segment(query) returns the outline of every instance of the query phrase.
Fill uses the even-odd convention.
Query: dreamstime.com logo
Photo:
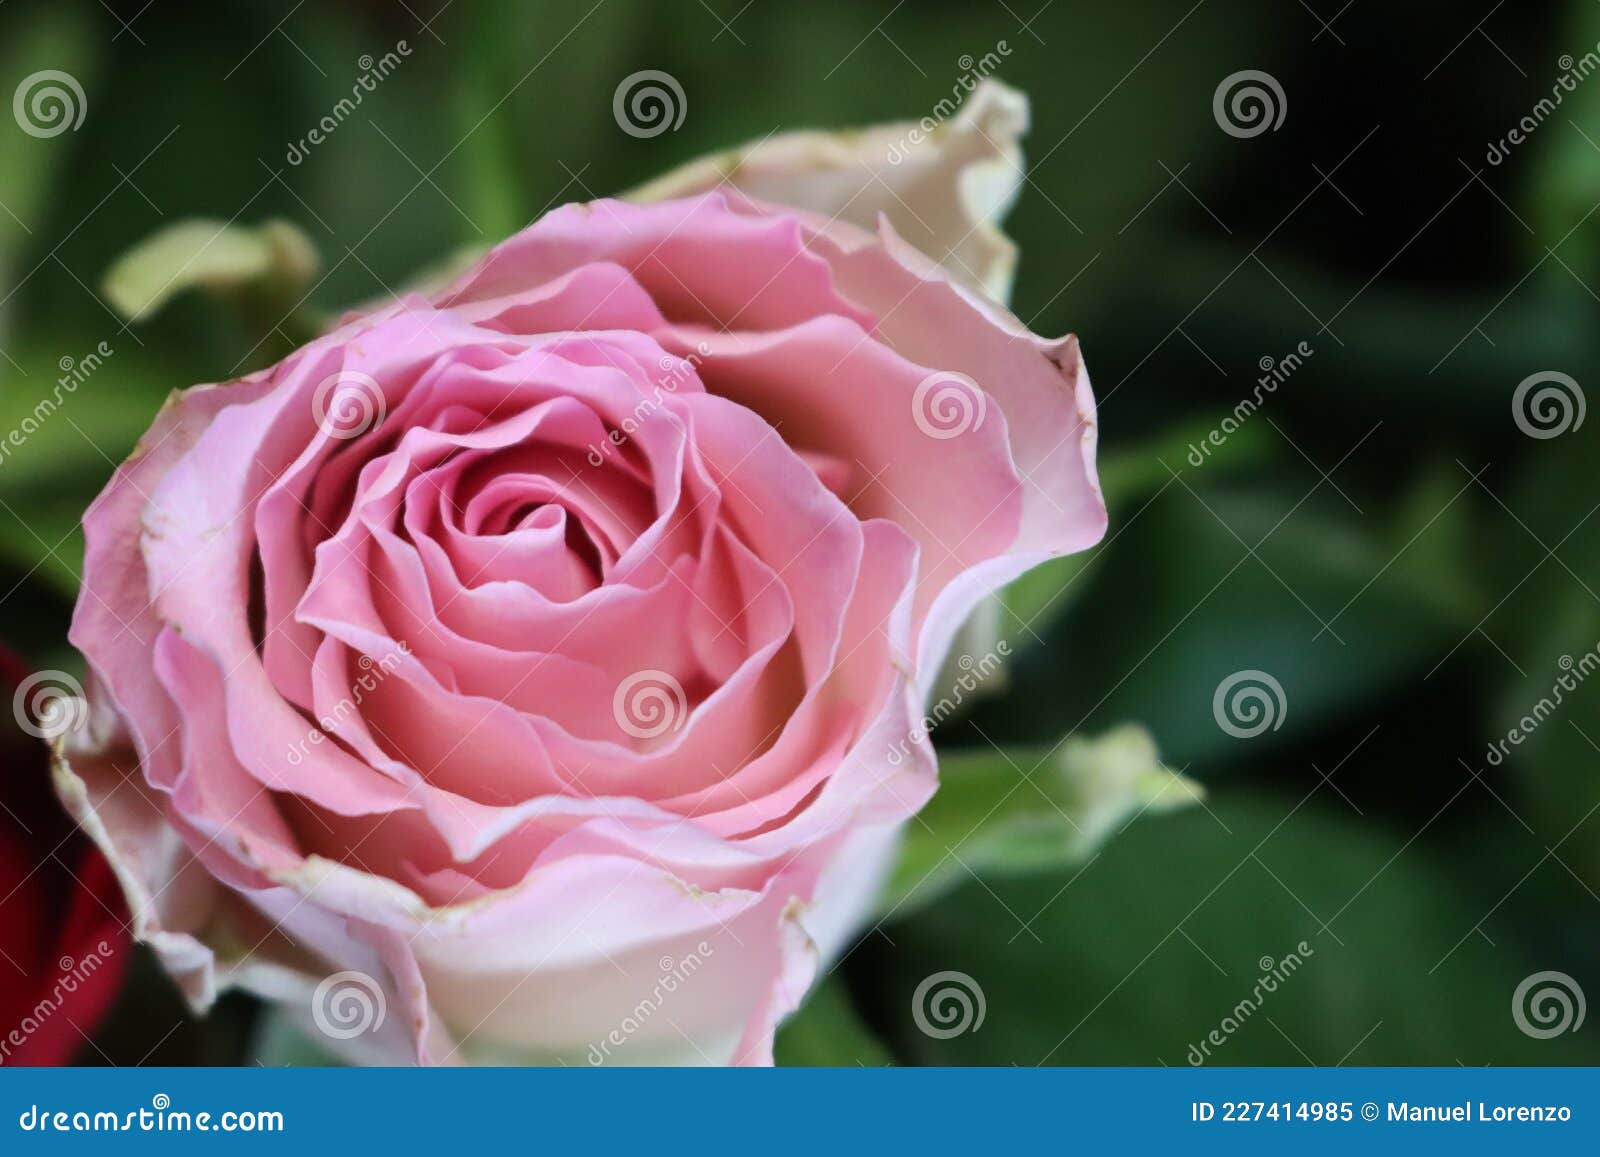
[[[1268,955],[1261,957],[1257,964],[1261,974],[1249,994],[1239,1001],[1199,1043],[1190,1045],[1186,1058],[1191,1067],[1203,1066],[1215,1050],[1221,1048],[1264,1004],[1267,997],[1274,993],[1315,954],[1309,943],[1303,940],[1279,961]]]
[[[42,139],[52,138],[70,130],[75,132],[82,124],[87,114],[87,102],[83,88],[71,74],[58,70],[48,69],[33,73],[23,79],[14,92],[13,113],[17,124],[28,135]]]
[[[1287,112],[1287,99],[1281,84],[1268,73],[1257,70],[1242,70],[1225,77],[1216,88],[1213,99],[1213,113],[1217,124],[1226,133],[1239,139],[1248,139],[1279,128],[1285,120]]]
[[[681,85],[671,74],[652,69],[632,73],[618,84],[613,96],[613,112],[616,123],[628,135],[641,139],[649,139],[670,131],[676,131],[683,123],[687,110],[687,97]]]
[[[1535,439],[1547,440],[1581,428],[1586,415],[1586,398],[1578,382],[1569,375],[1558,371],[1540,371],[1525,378],[1515,389],[1512,400],[1512,411],[1514,422],[1522,433]]]
[[[102,939],[93,949],[77,959],[63,955],[58,962],[59,974],[49,993],[39,1000],[0,1041],[0,1065],[5,1064],[15,1050],[22,1048],[28,1039],[58,1012],[67,999],[115,954],[115,947]]]
[[[273,1110],[227,1110],[217,1114],[207,1111],[194,1112],[172,1109],[170,1095],[158,1093],[151,1098],[150,1106],[123,1112],[100,1110],[55,1110],[34,1104],[19,1115],[18,1124],[23,1132],[56,1133],[177,1133],[200,1132],[243,1133],[263,1132],[283,1133],[286,1126],[283,1112]]]
[[[980,1029],[986,1017],[986,999],[980,984],[970,975],[960,971],[948,970],[929,975],[919,984],[912,997],[912,1018],[918,1029],[931,1038],[947,1039]]]
[[[1527,1036],[1537,1039],[1549,1039],[1567,1032],[1576,1032],[1582,1027],[1586,1013],[1585,996],[1577,981],[1568,974],[1557,971],[1541,971],[1525,978],[1517,987],[1512,998],[1512,1016],[1517,1028]]]
[[[380,1029],[386,1018],[386,1000],[382,987],[371,975],[355,970],[347,970],[330,975],[320,982],[313,993],[311,1004],[312,1019],[318,1030],[331,1039],[348,1040]]]
[[[86,725],[89,709],[81,684],[70,674],[55,669],[30,674],[18,687],[13,698],[13,712],[16,723],[28,735],[48,741],[77,730]]]
[[[1277,679],[1266,671],[1247,669],[1232,673],[1217,686],[1213,699],[1213,715],[1220,728],[1232,737],[1243,739],[1255,738],[1269,730],[1278,731],[1286,716],[1287,704],[1284,689]]]

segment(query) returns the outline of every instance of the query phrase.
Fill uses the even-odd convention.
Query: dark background
[[[1033,99],[1028,180],[1009,228],[1023,250],[1013,308],[1041,334],[1079,333],[1098,394],[1112,528],[1015,664],[1008,692],[940,735],[942,745],[1037,745],[1133,720],[1151,729],[1169,763],[1209,786],[1206,806],[1134,823],[1094,860],[1052,872],[987,876],[871,933],[838,971],[788,1058],[969,1064],[1176,1064],[1253,989],[1261,961],[1310,945],[1306,965],[1214,1053],[1220,1064],[1597,1063],[1600,1011],[1557,1039],[1532,1039],[1516,1028],[1511,996],[1524,976],[1557,969],[1600,998],[1600,679],[1571,696],[1499,767],[1485,752],[1600,640],[1599,416],[1552,438],[1528,437],[1513,418],[1517,384],[1547,370],[1600,386],[1600,75],[1584,80],[1497,166],[1485,154],[1600,43],[1600,4],[1235,0],[1103,4],[1082,0],[744,0],[278,4],[11,0],[0,9],[0,96],[43,67],[71,72],[88,96],[82,128],[45,141],[0,128],[0,425],[10,426],[56,379],[55,365],[107,341],[116,353],[0,475],[0,633],[41,665],[61,665],[80,549],[71,526],[171,390],[260,362],[262,330],[206,295],[188,296],[129,330],[97,294],[103,272],[129,245],[182,218],[294,221],[318,244],[329,270],[312,301],[330,310],[381,294],[462,246],[500,239],[556,203],[617,193],[693,156],[781,130],[920,118],[952,90],[966,57],[1010,47],[999,77]],[[178,1002],[148,967],[85,1060],[238,1061],[253,1009],[235,999],[209,1025],[177,1024]],[[644,68],[671,72],[688,96],[682,128],[645,141],[619,131],[610,100],[621,78]],[[981,1029],[939,1041],[914,1027],[911,994],[925,976],[949,968],[981,983],[988,1011]],[[1234,739],[1211,715],[1217,684],[1243,668],[1269,671],[1285,690],[1281,726],[1254,739]],[[1287,99],[1282,126],[1245,140],[1220,130],[1211,103],[1223,78],[1246,68],[1271,73]],[[1254,387],[1262,358],[1280,359],[1304,341],[1314,353],[1202,467],[1186,455]],[[299,167],[284,153],[399,39],[412,55]],[[883,1044],[831,1026],[853,1009]]]

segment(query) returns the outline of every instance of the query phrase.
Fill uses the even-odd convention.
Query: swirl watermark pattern
[[[1257,70],[1243,70],[1227,76],[1214,91],[1213,112],[1217,124],[1226,133],[1239,139],[1248,139],[1279,128],[1284,122],[1287,112],[1287,99],[1281,84],[1268,73]]]
[[[681,683],[669,673],[653,668],[631,674],[617,686],[613,700],[613,713],[618,726],[629,735],[637,739],[648,740],[682,728],[688,715],[687,697]]]
[[[1254,738],[1270,730],[1275,731],[1280,728],[1286,715],[1287,704],[1284,689],[1277,679],[1265,671],[1246,669],[1234,673],[1223,680],[1216,689],[1213,699],[1213,715],[1220,728],[1229,735],[1241,739]]]
[[[919,984],[912,997],[912,1014],[915,1024],[925,1035],[937,1039],[947,1039],[980,1029],[986,1017],[986,1001],[982,988],[974,978],[960,971],[947,970],[930,975]]]
[[[13,112],[17,124],[28,135],[42,139],[52,138],[70,130],[75,132],[82,124],[87,114],[87,100],[83,89],[75,77],[64,71],[49,69],[32,73],[21,81],[14,93]]]
[[[312,998],[312,1018],[318,1029],[331,1039],[348,1040],[380,1029],[386,1018],[386,999],[381,987],[373,977],[360,971],[348,970],[329,975],[317,985]]]
[[[18,726],[28,735],[49,741],[83,727],[87,722],[89,711],[81,684],[70,674],[57,670],[48,670],[31,674],[19,684],[13,698],[13,713]]]
[[[1517,1028],[1527,1036],[1537,1039],[1549,1039],[1567,1032],[1575,1032],[1582,1027],[1586,1013],[1585,996],[1577,981],[1566,973],[1550,970],[1532,974],[1519,983],[1512,997],[1512,1015]]]
[[[635,72],[624,78],[615,89],[613,100],[613,112],[617,125],[628,135],[641,139],[649,139],[679,128],[685,119],[687,108],[686,95],[680,83],[668,73],[652,69]]]
[[[1558,371],[1541,371],[1527,377],[1517,386],[1512,398],[1512,413],[1514,421],[1521,432],[1534,439],[1547,440],[1581,428],[1586,414],[1586,398],[1578,382],[1569,375]]]
[[[318,427],[327,435],[338,440],[352,440],[381,425],[387,414],[387,399],[382,387],[372,376],[360,371],[344,370],[324,379],[313,394],[313,414]]]
[[[951,439],[981,427],[986,412],[987,398],[983,390],[967,375],[951,371],[941,371],[929,375],[920,382],[913,393],[912,404],[913,419],[918,429],[929,437],[940,440]]]

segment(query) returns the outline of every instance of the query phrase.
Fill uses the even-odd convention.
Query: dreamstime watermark
[[[1541,440],[1547,440],[1581,428],[1586,415],[1586,399],[1580,384],[1567,373],[1546,370],[1535,373],[1522,380],[1513,392],[1512,413],[1515,424],[1527,436]]]
[[[1284,689],[1277,679],[1269,673],[1255,669],[1246,669],[1231,674],[1218,685],[1213,697],[1213,715],[1220,728],[1230,736],[1243,739],[1254,738],[1269,730],[1278,731],[1286,716],[1287,703]]]
[[[30,736],[49,741],[82,728],[87,723],[89,708],[81,684],[69,673],[57,670],[47,670],[30,674],[18,686],[13,697],[13,715],[20,729]]]
[[[1567,695],[1575,692],[1590,675],[1600,668],[1600,643],[1575,661],[1568,655],[1563,655],[1557,663],[1563,672],[1552,686],[1550,693],[1542,697],[1508,730],[1503,738],[1491,742],[1486,751],[1487,762],[1493,766],[1500,766],[1510,754],[1510,748],[1519,746],[1564,703]]]
[[[711,351],[708,342],[697,343],[695,351],[685,357],[663,354],[657,363],[660,374],[654,381],[651,393],[640,399],[629,414],[609,430],[604,440],[587,446],[586,460],[593,466],[601,466],[619,448],[626,444],[640,428],[663,404],[667,395],[674,394],[686,383],[694,379],[699,368]]]
[[[940,126],[956,115],[969,95],[976,90],[981,82],[989,77],[1012,52],[1007,41],[1003,39],[996,42],[994,49],[975,59],[971,54],[964,54],[956,60],[961,73],[952,87],[949,95],[940,99],[927,114],[890,145],[885,158],[892,165],[899,165],[910,156],[912,150],[931,138]]]
[[[286,1127],[284,1113],[274,1110],[225,1110],[221,1112],[173,1110],[170,1095],[158,1093],[152,1097],[150,1106],[122,1112],[103,1110],[54,1110],[33,1104],[19,1115],[18,1126],[23,1132],[94,1133],[108,1132],[117,1133],[260,1132],[283,1133]]]
[[[400,666],[411,653],[408,643],[399,640],[393,649],[376,660],[367,655],[361,655],[356,662],[362,673],[352,681],[349,695],[341,699],[317,720],[318,726],[311,728],[305,738],[290,745],[286,757],[290,766],[300,766],[312,748],[318,746],[327,740],[327,732],[334,731],[347,719],[354,715],[369,695]]]
[[[912,416],[917,427],[924,435],[939,440],[949,440],[981,427],[986,413],[987,395],[970,376],[954,371],[938,371],[923,378],[912,394]]]
[[[345,369],[324,378],[313,393],[313,417],[322,432],[337,440],[352,440],[382,424],[387,414],[387,398],[382,386],[370,375],[360,371]]]
[[[1257,364],[1261,372],[1251,396],[1241,399],[1229,414],[1198,443],[1191,443],[1188,449],[1187,459],[1195,468],[1203,465],[1213,450],[1222,446],[1260,408],[1267,397],[1271,395],[1313,356],[1314,349],[1307,341],[1301,341],[1288,353],[1277,359],[1264,355]]]
[[[977,980],[964,972],[948,970],[935,973],[925,978],[916,988],[911,1003],[913,1021],[923,1034],[936,1039],[948,1039],[981,1029],[986,1017],[986,998]]]
[[[662,957],[658,963],[659,974],[651,991],[630,1010],[618,1024],[588,1050],[588,1060],[592,1067],[602,1065],[610,1056],[613,1049],[621,1047],[628,1039],[641,1030],[678,990],[700,969],[713,953],[713,947],[706,941],[700,941],[691,952],[679,959],[669,956]]]
[[[924,743],[938,725],[958,711],[968,698],[999,671],[1003,660],[1011,655],[1011,648],[1007,640],[999,640],[994,649],[976,660],[969,654],[962,654],[955,664],[960,671],[950,688],[928,711],[922,718],[914,723],[904,738],[892,746],[886,755],[890,766],[897,766],[906,759],[913,744]]]
[[[1504,162],[1515,147],[1526,142],[1563,101],[1565,96],[1574,92],[1582,82],[1600,68],[1600,43],[1576,61],[1571,54],[1564,54],[1557,60],[1562,72],[1551,89],[1551,96],[1542,98],[1499,140],[1488,144],[1485,160],[1492,166],[1497,166]]]
[[[683,727],[688,715],[687,697],[681,683],[670,673],[655,669],[646,669],[630,675],[619,683],[613,696],[613,714],[618,726],[629,735],[637,739],[654,739],[670,731],[675,732]]]
[[[1217,124],[1227,134],[1243,140],[1280,128],[1287,113],[1287,99],[1281,84],[1270,74],[1257,70],[1242,70],[1226,77],[1218,84],[1213,97],[1213,114]]]
[[[1187,1062],[1193,1067],[1202,1066],[1211,1056],[1213,1051],[1222,1047],[1263,1005],[1267,997],[1274,993],[1314,954],[1314,949],[1303,939],[1283,959],[1275,960],[1270,956],[1263,956],[1257,963],[1261,973],[1250,993],[1236,1004],[1220,1022],[1205,1035],[1199,1044],[1191,1044],[1186,1055]]]
[[[387,1014],[386,1000],[382,987],[371,975],[355,970],[346,970],[328,976],[317,985],[311,1000],[311,1016],[318,1030],[331,1039],[348,1040],[381,1029]]]
[[[113,356],[114,350],[107,342],[101,341],[88,353],[76,358],[66,354],[58,360],[58,367],[61,372],[51,393],[40,399],[20,421],[0,439],[0,467],[10,458],[60,410],[65,402],[102,365]]]
[[[58,1012],[70,996],[115,954],[115,947],[102,939],[88,952],[78,959],[68,956],[61,957],[58,962],[59,974],[52,987],[0,1041],[0,1065],[5,1064],[15,1050],[22,1048],[28,1039]]]
[[[1542,971],[1523,978],[1512,996],[1512,1016],[1517,1028],[1527,1036],[1537,1039],[1549,1039],[1567,1032],[1576,1032],[1582,1027],[1586,1014],[1585,996],[1578,982],[1570,975],[1557,971]]]
[[[351,89],[350,96],[341,98],[317,123],[305,136],[288,144],[285,156],[287,163],[296,167],[304,161],[313,148],[325,142],[363,102],[365,96],[375,91],[379,84],[394,72],[413,51],[405,39],[397,40],[395,47],[376,60],[371,54],[363,54],[357,62],[361,72]]]
[[[663,71],[651,69],[633,73],[623,79],[614,91],[613,112],[616,123],[628,135],[641,139],[650,139],[668,131],[676,131],[683,123],[687,110],[687,99],[684,90],[675,77]]]
[[[74,76],[64,71],[49,69],[31,73],[20,82],[14,93],[13,112],[16,123],[28,135],[42,139],[52,138],[70,130],[75,132],[82,124],[87,114],[87,101],[83,88]]]

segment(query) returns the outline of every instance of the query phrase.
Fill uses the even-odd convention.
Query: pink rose
[[[357,316],[265,372],[176,395],[87,516],[84,586],[71,636],[94,671],[97,718],[65,743],[57,774],[65,798],[117,866],[136,924],[198,1008],[232,984],[271,998],[356,1061],[770,1063],[774,1029],[863,918],[903,825],[936,788],[931,744],[908,742],[954,636],[980,601],[1038,561],[1093,544],[1106,524],[1094,472],[1094,408],[1075,340],[1046,341],[898,238],[725,190],[642,205],[608,201],[562,207],[498,247],[450,287]]]

